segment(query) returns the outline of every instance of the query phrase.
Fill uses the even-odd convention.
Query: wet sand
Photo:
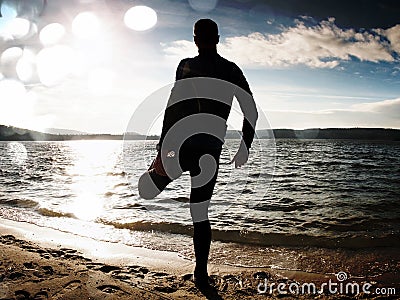
[[[330,295],[326,293],[319,295],[308,294],[302,295],[280,294],[275,287],[270,290],[259,284],[267,282],[281,283],[287,286],[304,282],[312,282],[316,285],[336,279],[335,274],[329,275],[308,272],[277,270],[265,268],[245,268],[211,265],[210,270],[213,288],[200,290],[195,286],[191,278],[193,262],[180,257],[175,253],[138,248],[117,244],[101,242],[45,228],[41,228],[31,224],[22,224],[0,219],[0,299],[268,299],[275,298],[296,299],[352,299],[350,295]],[[380,298],[375,295],[360,293],[355,298]],[[391,299],[397,299],[394,295]],[[360,278],[359,283],[363,283]]]

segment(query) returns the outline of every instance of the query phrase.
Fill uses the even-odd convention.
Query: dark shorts
[[[221,149],[195,149],[191,148],[189,149],[182,149],[179,154],[179,162],[182,172],[189,171],[191,178],[191,184],[190,203],[197,203],[211,199],[218,175],[219,161]],[[203,185],[194,186],[194,180],[202,171],[200,167],[200,158],[205,155],[210,155],[215,160],[215,164],[208,164],[206,163],[201,167],[206,168],[212,168],[209,170],[203,170],[211,174]],[[156,186],[159,192],[155,193],[154,197],[143,197],[146,198],[153,198],[163,191],[168,184],[174,180],[166,176],[162,176],[157,174],[153,168],[147,172],[155,186]],[[141,188],[149,188],[142,184],[142,186],[139,180],[139,193]]]

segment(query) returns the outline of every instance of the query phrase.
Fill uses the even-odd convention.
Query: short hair
[[[214,41],[219,36],[218,31],[218,26],[213,20],[209,19],[200,19],[195,23],[194,28],[194,36],[204,41]]]

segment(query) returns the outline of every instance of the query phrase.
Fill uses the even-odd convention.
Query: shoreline
[[[240,267],[224,265],[210,264],[209,271],[219,298],[208,298],[196,288],[191,279],[191,275],[194,265],[192,261],[180,257],[177,253],[129,246],[119,243],[103,242],[32,224],[0,219],[0,251],[2,258],[0,266],[0,299],[134,299],[138,298],[151,299],[265,299],[265,296],[291,299],[292,295],[280,295],[275,288],[266,294],[258,293],[257,286],[265,281],[287,284],[314,282],[317,286],[325,282],[336,280],[336,275],[308,272],[297,270],[286,270],[262,267]],[[387,282],[396,283],[397,290],[400,279],[398,273],[388,277]],[[307,299],[315,298],[315,295],[295,295],[294,299],[302,298]],[[323,299],[336,299],[344,295],[327,295]],[[366,278],[352,278],[352,282],[364,283]],[[376,279],[371,278],[371,284],[379,285]]]

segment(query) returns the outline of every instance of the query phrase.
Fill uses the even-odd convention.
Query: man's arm
[[[175,84],[173,88],[172,88],[170,96],[165,111],[163,122],[162,130],[159,142],[157,145],[157,150],[160,150],[165,136],[169,130],[180,118],[180,113],[179,108],[177,106],[172,104],[176,101],[174,94]],[[186,61],[184,58],[179,64],[176,71],[175,82],[181,79],[183,79],[186,65]]]
[[[235,90],[235,95],[239,103],[241,109],[243,113],[244,117],[242,128],[242,139],[241,144],[237,153],[231,162],[235,162],[235,167],[239,167],[243,165],[247,162],[250,148],[254,138],[255,132],[255,128],[258,117],[257,107],[254,100],[248,83],[240,68],[234,65],[233,74],[233,83],[239,87]]]

